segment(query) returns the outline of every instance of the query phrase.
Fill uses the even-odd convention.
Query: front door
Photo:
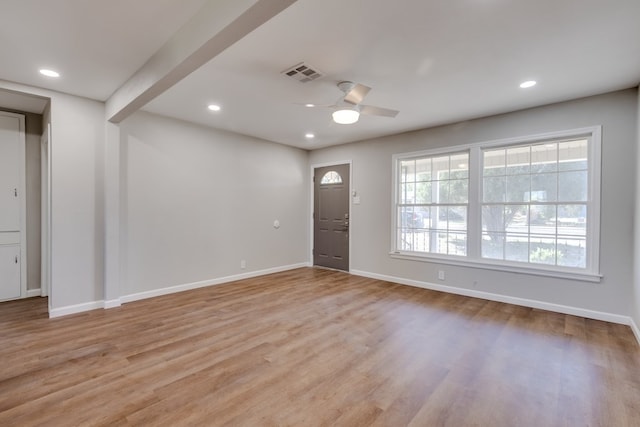
[[[350,173],[348,164],[316,168],[314,170],[314,244],[313,251],[314,265],[347,271],[349,270],[349,196],[350,188],[349,181]]]

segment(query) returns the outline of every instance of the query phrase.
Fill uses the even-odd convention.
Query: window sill
[[[460,259],[449,256],[439,256],[431,254],[427,255],[419,254],[411,252],[389,252],[390,258],[458,266],[491,270],[555,278],[589,282],[600,282],[603,276],[597,273],[547,269],[528,266],[515,265],[511,263],[486,260],[479,261],[466,259]]]

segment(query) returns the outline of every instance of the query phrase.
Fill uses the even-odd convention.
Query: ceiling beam
[[[112,94],[106,102],[106,118],[113,123],[119,123],[232,45],[298,0],[209,0],[201,10],[149,59],[134,75]]]

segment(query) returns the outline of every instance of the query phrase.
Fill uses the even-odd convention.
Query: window
[[[320,183],[321,185],[336,184],[340,184],[342,183],[342,179],[339,173],[335,171],[327,171],[323,176]]]
[[[400,192],[397,207],[398,247],[406,251],[428,252],[444,254],[465,255],[467,251],[467,231],[468,185],[469,177],[468,173],[469,157],[467,152],[446,155],[428,156],[400,160],[399,167]]]
[[[394,214],[392,255],[417,259],[436,259],[451,263],[592,280],[598,280],[600,149],[600,127],[470,145],[449,150],[438,150],[394,156]]]

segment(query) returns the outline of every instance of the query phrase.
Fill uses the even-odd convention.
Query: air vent
[[[282,72],[283,75],[288,76],[300,82],[305,83],[319,78],[323,76],[323,75],[318,69],[307,64],[303,62],[289,68]]]

